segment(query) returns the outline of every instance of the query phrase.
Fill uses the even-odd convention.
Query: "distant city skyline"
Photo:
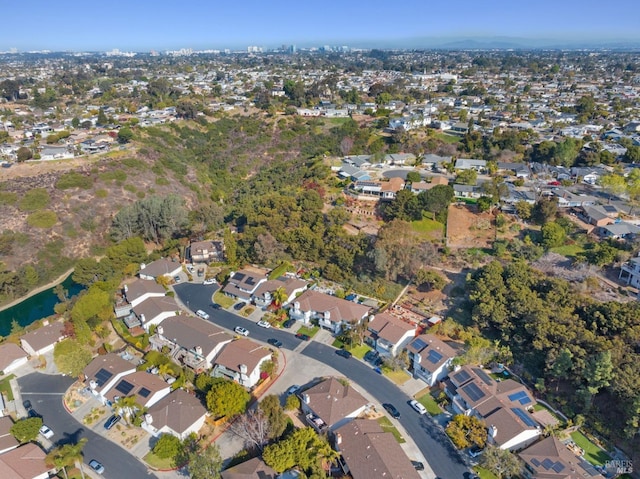
[[[123,51],[158,51],[188,48],[195,50],[216,49],[244,49],[251,45],[267,48],[295,44],[301,48],[324,45],[347,45],[357,48],[427,48],[451,45],[471,39],[482,44],[509,47],[591,46],[630,43],[640,46],[640,29],[637,25],[640,3],[636,0],[623,0],[610,4],[572,0],[540,0],[533,2],[459,0],[454,3],[409,0],[394,3],[378,0],[309,0],[294,3],[285,0],[230,2],[217,2],[202,0],[176,2],[167,0],[92,2],[73,0],[46,2],[39,0],[23,0],[12,12],[14,18],[5,21],[0,39],[0,50],[105,51],[116,49]]]

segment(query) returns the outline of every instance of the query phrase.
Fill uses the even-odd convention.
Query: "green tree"
[[[537,201],[533,207],[531,215],[532,219],[538,224],[542,225],[552,220],[557,216],[558,210],[558,205],[556,199],[546,198],[542,198]]]
[[[88,440],[87,438],[81,438],[76,444],[65,444],[57,447],[50,451],[45,458],[45,462],[48,466],[57,468],[57,470],[62,469],[65,479],[69,476],[67,476],[66,468],[82,461],[83,457],[82,451]],[[81,468],[82,477],[84,477],[84,473]]]
[[[455,184],[472,185],[476,185],[477,181],[477,172],[471,168],[466,170],[462,170],[457,173],[455,180]]]
[[[541,229],[542,235],[542,243],[545,248],[549,249],[560,246],[564,245],[566,238],[566,231],[561,225],[554,221],[543,224]]]
[[[23,146],[18,149],[16,153],[18,163],[19,162],[23,162],[33,158],[33,153],[31,149]]]
[[[79,118],[75,117],[73,117],[72,120],[72,125],[74,129],[77,129],[79,127],[80,123],[80,122]]]
[[[562,349],[553,362],[551,368],[551,372],[554,378],[556,378],[556,392],[558,389],[559,383],[558,379],[568,379],[573,367],[573,353],[567,348]]]
[[[489,211],[493,205],[493,201],[490,197],[486,196],[482,196],[478,199],[477,203],[478,209],[481,212]]]
[[[424,287],[430,290],[440,290],[446,285],[446,281],[444,277],[438,273],[432,270],[420,269],[417,273],[414,279],[415,284],[420,287]]]
[[[625,178],[622,176],[614,173],[602,176],[599,181],[600,185],[609,193],[609,203],[613,195],[614,196],[619,196],[623,194],[627,189],[627,184]]]
[[[609,385],[614,376],[614,368],[610,351],[603,351],[592,357],[587,361],[584,376],[588,384],[587,388],[590,394],[595,395],[604,387],[610,386]]]
[[[134,136],[133,132],[129,127],[123,126],[118,130],[117,139],[118,143],[122,144],[126,144],[130,142],[133,138]]]
[[[421,176],[418,172],[414,171],[411,171],[407,173],[406,181],[410,183],[416,183],[422,181],[422,177]]]
[[[300,400],[295,394],[291,394],[286,398],[285,403],[284,409],[288,411],[292,411],[300,408],[301,405]]]
[[[448,425],[445,431],[457,447],[460,449],[475,445],[481,448],[485,446],[488,434],[485,423],[476,417],[460,414],[453,417],[452,421]]]
[[[108,124],[108,119],[103,109],[101,108],[100,107],[97,118],[96,123],[99,126],[104,126]]]
[[[156,443],[153,448],[153,453],[160,458],[164,459],[175,458],[179,453],[181,448],[181,444],[180,439],[170,434],[162,434]]]
[[[508,479],[518,477],[522,471],[522,467],[520,461],[517,456],[508,450],[504,450],[494,446],[490,445],[486,447],[481,460],[483,466],[495,474],[498,479]]]
[[[43,423],[41,418],[34,417],[20,420],[13,424],[10,429],[10,433],[21,443],[29,442],[35,440]]]
[[[288,297],[286,290],[284,287],[280,287],[275,290],[274,290],[272,294],[274,304],[278,307],[282,306],[286,301],[287,301]]]
[[[264,415],[267,420],[269,437],[273,439],[279,438],[282,435],[286,428],[288,423],[288,417],[285,413],[280,403],[280,400],[278,396],[272,394],[267,396],[259,402],[258,408]]]
[[[308,427],[295,430],[289,437],[274,444],[268,445],[263,452],[263,460],[278,473],[283,472],[295,466],[299,467],[306,472],[308,472],[323,463],[332,462],[337,458],[337,454],[325,440],[318,436],[312,428]]]
[[[214,417],[232,417],[238,414],[242,414],[246,409],[250,399],[250,394],[240,385],[233,381],[225,380],[220,382],[213,384],[206,397],[207,407]]]
[[[192,479],[219,479],[223,462],[218,447],[215,443],[211,443],[202,450],[189,454],[188,468],[189,474]]]
[[[525,221],[531,218],[533,208],[533,204],[523,200],[519,200],[521,201],[516,202],[515,206],[516,212],[521,219]]]
[[[54,361],[59,372],[66,374],[73,377],[78,377],[89,363],[92,358],[92,353],[76,340],[72,339],[66,339],[54,345],[54,354],[53,352]]]

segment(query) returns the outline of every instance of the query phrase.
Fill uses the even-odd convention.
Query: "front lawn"
[[[434,220],[428,218],[424,218],[421,220],[411,222],[411,227],[414,232],[426,234],[436,232],[441,234],[444,230],[444,224]]]
[[[356,346],[352,348],[345,348],[348,349],[353,355],[353,356],[359,359],[363,359],[365,354],[372,349],[367,345],[362,345]]]
[[[14,399],[12,391],[10,384],[10,380],[16,377],[13,373],[5,378],[1,381],[0,382],[0,393],[3,393],[7,399],[7,400],[11,401],[15,400]]]
[[[583,246],[579,244],[571,244],[553,248],[550,249],[551,252],[559,254],[568,257],[575,257],[579,254],[584,252],[585,250]]]
[[[406,441],[400,433],[394,426],[389,418],[385,416],[381,416],[377,421],[385,433],[386,432],[391,432],[398,443],[402,444],[406,442]]]
[[[590,441],[585,435],[578,431],[576,431],[570,435],[575,444],[584,450],[584,459],[594,465],[599,465],[604,466],[611,458],[605,451],[595,444]]]
[[[225,309],[227,309],[231,307],[235,303],[234,299],[228,296],[227,296],[219,291],[216,291],[213,296],[213,298],[214,302],[218,304]]]
[[[319,330],[320,328],[319,326],[315,326],[309,327],[303,326],[298,329],[297,333],[301,334],[305,334],[312,338]]]
[[[400,386],[402,385],[410,379],[410,376],[403,370],[399,370],[395,371],[389,368],[382,367],[382,373],[386,376],[396,384]]]
[[[474,471],[479,475],[480,479],[497,479],[497,476],[496,476],[490,471],[479,466],[474,466]]]
[[[149,465],[156,469],[165,470],[174,468],[174,462],[173,458],[161,459],[151,451],[142,459]]]
[[[426,408],[428,413],[433,416],[439,415],[443,412],[435,400],[430,393],[428,393],[416,398],[418,402],[422,404]]]

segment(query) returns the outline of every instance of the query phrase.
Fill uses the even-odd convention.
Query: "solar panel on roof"
[[[467,370],[462,370],[460,371],[454,375],[454,378],[460,383],[462,383],[470,379],[470,375]]]
[[[102,368],[96,373],[95,378],[96,382],[98,386],[103,386],[113,375],[111,372],[103,368]]]
[[[135,386],[125,380],[121,380],[118,384],[115,389],[119,392],[126,396],[129,394],[134,387]]]
[[[487,394],[483,391],[474,383],[470,383],[462,388],[464,392],[468,395],[471,400],[475,402],[482,398]]]
[[[485,384],[489,385],[493,384],[493,380],[483,371],[480,369],[476,369],[475,371],[478,376]]]
[[[524,406],[532,402],[532,400],[527,396],[523,397],[525,398],[520,399],[520,404]]]
[[[557,473],[561,473],[564,470],[565,466],[561,462],[557,461],[551,469]]]
[[[244,279],[245,275],[246,274],[240,273],[235,273],[233,277],[234,279],[238,281],[242,281]]]
[[[138,393],[141,396],[145,398],[146,398],[150,395],[151,391],[148,389],[143,387]]]
[[[250,277],[246,279],[246,283],[249,285],[254,285],[255,283],[254,279],[251,277]]]
[[[443,355],[437,351],[431,349],[428,353],[427,359],[434,364],[437,364],[443,357]]]
[[[413,347],[418,350],[419,350],[423,349],[426,345],[426,344],[422,339],[418,338],[413,341],[412,346]]]
[[[540,466],[541,465],[540,461],[536,458],[532,458],[530,462],[536,466]]]
[[[514,412],[527,426],[532,427],[536,427],[537,423],[523,410],[519,408],[511,408],[512,412]]]
[[[509,401],[518,402],[522,405],[524,405],[528,404],[532,402],[525,391],[519,391],[508,396]]]
[[[542,463],[542,465],[546,470],[551,469],[555,462],[548,458],[545,458]]]

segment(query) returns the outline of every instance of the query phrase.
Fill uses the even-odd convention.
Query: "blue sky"
[[[4,19],[0,32],[0,50],[15,48],[22,50],[74,50],[79,51],[119,49],[141,51],[186,48],[200,49],[241,48],[251,45],[270,47],[283,44],[312,45],[397,45],[405,40],[412,40],[412,47],[438,39],[504,36],[522,38],[537,38],[569,41],[640,40],[640,0],[619,0],[612,2],[589,0],[403,0],[399,1],[381,0],[247,0],[239,2],[220,0],[114,0],[98,2],[89,0],[21,0]]]

